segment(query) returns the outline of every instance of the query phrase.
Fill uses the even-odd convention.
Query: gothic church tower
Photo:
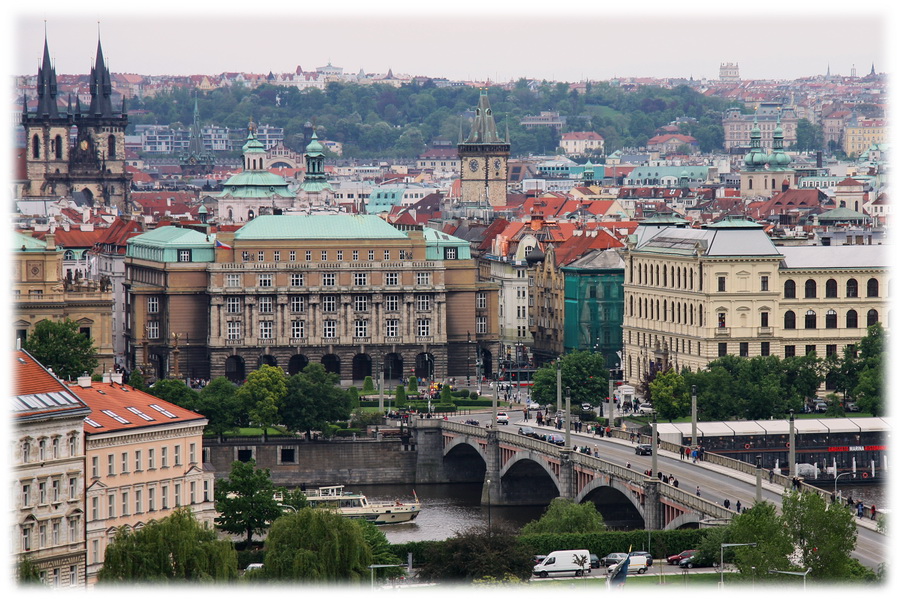
[[[510,152],[508,132],[504,141],[498,134],[486,90],[482,89],[471,131],[468,137],[458,144],[458,153],[461,163],[461,202],[465,204],[484,204],[488,203],[492,206],[502,206],[506,204],[508,170],[507,163]]]

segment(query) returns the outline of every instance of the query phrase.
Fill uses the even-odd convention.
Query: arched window
[[[660,280],[660,274],[659,265],[656,265],[654,278],[653,285],[657,285],[658,287]]]
[[[846,328],[858,328],[858,316],[856,311],[851,309],[846,314]]]
[[[657,298],[655,305],[655,317],[658,321],[660,317],[660,304],[658,299]]]
[[[57,135],[55,138],[55,149],[54,147],[55,154],[55,158],[60,161],[63,157],[63,141],[61,136]]]
[[[811,309],[806,312],[805,319],[805,329],[815,329],[817,324],[816,321],[816,313]]]
[[[790,279],[784,282],[784,298],[796,298],[796,283]]]
[[[64,256],[64,260],[74,260],[75,256],[74,252],[70,249],[69,249],[65,251]]]
[[[784,316],[784,329],[796,329],[796,314],[792,311],[787,311]]]
[[[634,306],[633,297],[629,297],[629,316],[634,316]]]
[[[668,286],[668,270],[664,265],[663,268],[663,286]]]
[[[879,281],[875,278],[870,278],[867,283],[867,297],[879,297]]]
[[[858,297],[858,284],[856,279],[852,278],[847,281],[846,288],[846,297],[850,298],[854,298]]]
[[[689,288],[693,290],[694,284],[694,271],[692,268],[689,273]]]
[[[808,279],[805,283],[805,298],[816,298],[817,289],[816,281],[812,279]]]
[[[825,290],[825,298],[837,298],[837,290],[838,288],[836,280],[832,279],[828,279],[826,283]],[[848,283],[848,290],[849,288],[849,281]]]
[[[40,159],[40,142],[39,135],[35,134],[32,140],[32,153],[34,159]]]
[[[825,319],[825,325],[826,329],[832,329],[837,328],[837,315],[836,310],[830,309],[826,312]]]
[[[107,151],[109,159],[114,159],[116,156],[116,140],[114,135],[109,135],[107,141]]]
[[[874,309],[870,309],[867,314],[867,327],[873,325],[877,323],[879,319],[878,311]]]

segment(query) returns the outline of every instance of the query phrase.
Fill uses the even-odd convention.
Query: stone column
[[[416,447],[416,481],[424,483],[446,483],[446,477],[443,458],[443,446],[442,431],[440,427],[423,427],[418,425],[418,420],[413,420],[410,424],[410,431],[415,441]]]
[[[576,497],[576,487],[577,483],[575,473],[575,465],[571,458],[573,450],[564,449],[560,451],[561,464],[560,471],[560,497],[564,498],[573,499]]]
[[[489,504],[498,505],[505,503],[503,497],[500,476],[500,451],[497,431],[494,429],[487,431],[487,443],[484,449],[486,456],[486,467],[484,483],[482,493],[481,504],[485,505]]]
[[[662,530],[665,526],[663,509],[663,505],[660,499],[660,492],[659,487],[661,482],[655,477],[645,479],[643,485],[645,494],[644,503],[644,509],[645,529],[650,530]]]

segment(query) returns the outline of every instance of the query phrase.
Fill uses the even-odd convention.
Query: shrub
[[[410,376],[408,380],[408,391],[411,393],[418,393],[418,382],[416,376]]]
[[[356,387],[353,386],[349,388],[348,393],[350,397],[350,404],[351,408],[358,408],[360,405],[359,393]]]
[[[373,392],[375,389],[373,380],[371,376],[366,376],[364,380],[363,387],[363,392]]]
[[[407,402],[406,393],[404,386],[398,385],[396,389],[396,403],[398,407],[405,406]]]
[[[446,403],[442,403],[433,406],[433,412],[456,412],[457,408],[455,404]]]
[[[476,400],[480,397],[479,396],[478,392],[473,390],[474,391],[471,391],[469,395],[470,399],[475,400]]]

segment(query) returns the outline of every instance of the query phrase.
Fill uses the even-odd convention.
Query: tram
[[[888,440],[890,436],[889,419],[881,417],[865,417],[861,418],[794,419],[795,460],[799,464],[813,465],[815,474],[811,479],[832,480],[839,474],[850,472],[857,474],[855,484],[868,482],[875,483],[883,482],[888,468]],[[712,422],[697,422],[697,444],[691,440],[692,423],[661,423],[657,425],[659,438],[664,441],[687,446],[702,446],[706,452],[718,454],[752,464],[756,464],[756,455],[761,456],[764,469],[787,468],[790,449],[788,420],[775,420]]]

